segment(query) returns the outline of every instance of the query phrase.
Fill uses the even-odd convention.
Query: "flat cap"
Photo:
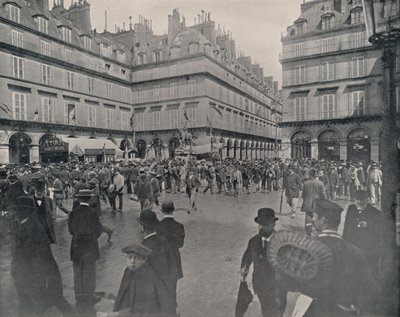
[[[91,191],[93,190],[85,189],[81,189],[76,196],[79,197],[90,197],[94,196],[93,192]]]
[[[123,253],[132,253],[140,255],[145,257],[149,256],[152,252],[151,249],[150,249],[145,246],[141,244],[131,244],[122,248],[122,250]]]

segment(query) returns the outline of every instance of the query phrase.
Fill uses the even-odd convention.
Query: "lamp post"
[[[387,242],[393,252],[392,256],[393,260],[387,269],[392,270],[385,281],[387,284],[387,295],[385,299],[390,302],[393,297],[392,307],[398,310],[398,265],[395,264],[398,251],[396,247],[396,196],[399,189],[400,180],[399,163],[399,152],[397,146],[397,139],[399,134],[399,130],[396,125],[395,73],[396,65],[396,47],[400,42],[400,0],[363,0],[364,15],[367,33],[369,37],[369,41],[374,48],[384,50],[381,58],[383,75],[382,118],[382,136],[380,140],[380,144],[383,155],[382,170],[383,174],[381,208],[385,218],[385,226],[384,231],[387,232]]]

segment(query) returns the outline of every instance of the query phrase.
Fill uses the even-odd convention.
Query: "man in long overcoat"
[[[94,306],[94,296],[96,285],[96,262],[100,256],[98,243],[98,239],[102,232],[102,226],[100,222],[98,214],[89,206],[90,200],[93,195],[91,190],[80,190],[77,196],[81,204],[73,209],[70,215],[68,225],[69,231],[72,236],[71,247],[71,259],[73,263],[75,297],[77,304],[77,310],[83,313],[89,313],[93,312]]]
[[[43,231],[43,227],[37,220],[35,203],[31,197],[27,196],[22,196],[16,199],[15,209],[16,231],[15,249],[11,266],[11,273],[19,300],[19,316],[24,317],[39,316],[45,312],[47,308],[54,306],[65,316],[71,316],[73,309],[63,296],[62,280],[60,272],[51,250],[48,235]]]

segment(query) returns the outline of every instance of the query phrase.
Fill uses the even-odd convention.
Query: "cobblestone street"
[[[258,208],[267,206],[274,208],[280,219],[277,223],[277,230],[284,228],[303,230],[304,214],[299,211],[295,219],[290,219],[288,205],[283,202],[283,212],[279,214],[280,193],[274,192],[270,194],[263,193],[251,194],[243,194],[236,198],[232,196],[203,194],[198,195],[199,212],[190,214],[181,210],[175,213],[176,219],[185,225],[186,235],[185,244],[181,251],[184,273],[184,278],[178,283],[178,309],[182,316],[192,316],[196,317],[207,316],[233,316],[240,277],[239,272],[241,258],[250,237],[257,233],[257,225],[253,222]],[[125,266],[125,257],[121,250],[124,245],[141,239],[138,224],[135,220],[139,212],[139,204],[124,196],[124,213],[111,215],[107,210],[101,218],[102,223],[111,227],[114,231],[111,245],[107,241],[105,233],[99,239],[101,258],[98,262],[97,275],[97,291],[117,293],[122,273]],[[52,247],[63,278],[64,294],[70,303],[74,304],[72,264],[69,258],[70,238],[67,227],[67,219],[60,216],[57,220],[56,228],[58,244]],[[1,251],[1,316],[15,316],[18,303],[10,273],[11,254],[7,244],[3,244]],[[164,194],[174,200],[176,208],[189,208],[189,203],[185,194]],[[259,316],[261,311],[256,299],[250,306],[246,316]],[[97,310],[110,311],[114,302],[104,299],[96,305]],[[47,311],[46,316],[57,316],[56,311]],[[339,200],[340,205],[347,205],[349,201]],[[289,299],[289,304],[293,304],[293,297]],[[72,201],[68,201],[66,206],[70,207]]]

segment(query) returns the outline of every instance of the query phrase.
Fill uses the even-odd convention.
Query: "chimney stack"
[[[105,26],[104,31],[107,32],[107,11],[105,11]]]

